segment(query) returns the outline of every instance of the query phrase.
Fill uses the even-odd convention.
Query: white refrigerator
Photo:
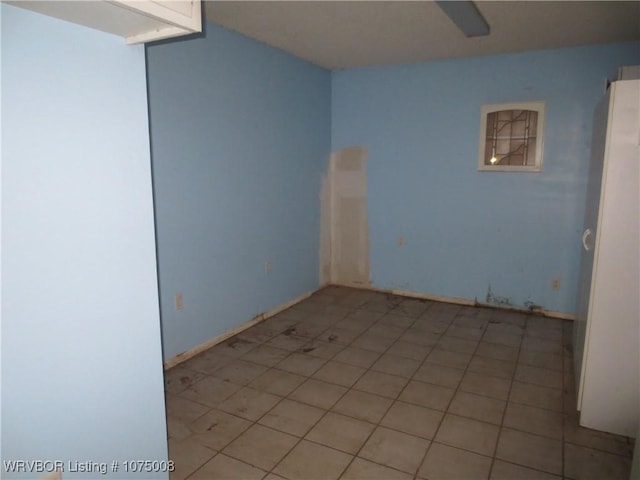
[[[573,347],[577,392],[577,408],[580,412],[580,424],[586,427],[632,437],[637,435],[640,406],[640,259],[639,255],[640,235],[640,194],[639,190],[640,162],[640,80],[625,80],[612,83],[607,94],[598,107],[595,117],[591,162],[587,190],[587,200],[578,293],[577,319],[574,325]]]

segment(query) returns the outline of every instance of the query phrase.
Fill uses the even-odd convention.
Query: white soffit
[[[206,19],[330,69],[405,63],[587,45],[640,40],[640,1],[485,1],[475,2],[490,26],[491,32],[489,36],[466,38],[434,1],[219,1],[205,1]]]

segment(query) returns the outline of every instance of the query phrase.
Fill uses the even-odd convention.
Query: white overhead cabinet
[[[582,251],[577,320],[574,325],[574,354],[578,392],[577,407],[580,412],[580,424],[590,428],[633,437],[637,434],[640,404],[640,307],[640,260],[639,255],[640,233],[640,195],[639,191],[640,161],[640,80],[625,80],[612,83],[609,91],[599,106],[595,118],[591,163],[587,191],[587,201]]]
[[[6,2],[16,6],[123,37],[128,44],[142,43],[185,35],[202,31],[201,6],[200,0],[176,0],[154,1],[147,0],[73,1],[26,1]]]

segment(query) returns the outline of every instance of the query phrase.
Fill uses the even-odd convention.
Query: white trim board
[[[386,293],[410,298],[414,298],[461,305],[517,312],[520,313],[538,315],[546,317],[572,321],[575,320],[575,315],[562,312],[553,311],[540,308],[527,309],[525,308],[517,308],[512,306],[496,305],[487,303],[479,302],[475,299],[470,299],[455,297],[451,297],[420,293],[416,292],[393,289],[384,289],[371,286],[359,287],[364,290],[369,290],[382,293]],[[330,284],[334,286],[345,286],[347,285]]]

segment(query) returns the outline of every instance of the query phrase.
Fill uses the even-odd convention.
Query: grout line
[[[497,458],[497,454],[500,440],[503,432],[504,422],[509,405],[511,394],[515,380],[515,377],[518,370],[519,361],[521,356],[524,339],[529,321],[529,317],[525,317],[523,329],[515,362],[515,367],[511,376],[505,404],[498,430],[498,434],[496,438],[496,443],[493,452],[488,477],[490,478]]]

